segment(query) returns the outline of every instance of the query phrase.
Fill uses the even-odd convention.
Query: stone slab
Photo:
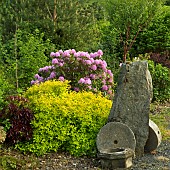
[[[134,151],[131,149],[114,149],[112,153],[98,153],[98,158],[100,159],[102,167],[102,169],[108,169],[106,170],[111,169],[111,170],[113,169],[117,169],[128,168],[132,166],[132,159],[134,155]]]
[[[126,159],[113,160],[107,159],[101,159],[101,163],[102,167],[103,170],[109,170],[120,169],[118,170],[128,168],[132,166],[132,157],[130,157]]]

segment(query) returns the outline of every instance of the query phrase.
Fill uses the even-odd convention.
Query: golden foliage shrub
[[[25,95],[30,101],[33,110],[35,114],[35,118],[32,122],[33,129],[33,137],[32,141],[24,144],[18,144],[17,146],[20,150],[25,151],[33,152],[39,155],[52,151],[56,151],[60,149],[64,151],[68,151],[70,154],[78,156],[83,155],[94,155],[96,152],[96,140],[97,134],[102,126],[106,123],[108,115],[110,111],[111,105],[112,102],[99,94],[94,94],[90,92],[75,92],[69,91],[69,87],[68,82],[53,81],[49,81],[39,85],[35,85],[29,88]]]

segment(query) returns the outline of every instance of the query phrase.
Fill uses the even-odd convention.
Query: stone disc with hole
[[[135,151],[136,143],[135,137],[133,131],[126,125],[122,123],[118,122],[112,122],[108,123],[100,129],[99,133],[98,133],[96,142],[98,151],[102,153],[107,151],[119,148],[125,148],[123,149],[129,148]]]
[[[156,124],[151,120],[149,120],[149,134],[148,139],[145,146],[145,150],[146,152],[150,152],[156,150],[159,145],[160,145],[162,138],[162,136],[160,130]]]

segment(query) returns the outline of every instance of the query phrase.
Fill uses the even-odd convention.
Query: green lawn
[[[150,119],[155,122],[160,129],[162,136],[162,140],[166,140],[170,141],[170,103],[165,103],[167,104],[161,104],[163,105],[157,104],[152,104],[151,107]]]

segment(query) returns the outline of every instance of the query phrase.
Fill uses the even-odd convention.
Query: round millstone
[[[126,125],[122,123],[118,122],[111,122],[109,123],[108,123],[100,129],[99,133],[98,133],[96,142],[98,151],[101,153],[104,153],[109,151],[110,150],[120,148],[129,148],[135,151],[136,143],[135,137],[134,134],[130,128]]]
[[[146,152],[150,152],[156,150],[159,145],[160,145],[162,138],[160,130],[156,124],[151,120],[149,120],[149,134],[148,139],[145,146],[145,150]]]

